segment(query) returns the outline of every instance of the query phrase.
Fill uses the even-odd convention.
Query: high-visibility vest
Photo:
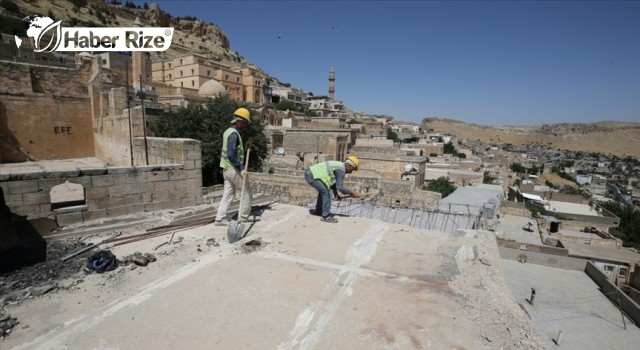
[[[326,161],[314,165],[310,167],[311,172],[314,178],[322,182],[329,188],[336,183],[336,180],[334,171],[338,169],[345,171],[345,166],[343,162],[337,161]]]
[[[238,158],[240,163],[243,164],[244,162],[244,148],[241,136],[235,128],[228,128],[223,135],[223,139],[222,152],[219,166],[224,169],[234,168],[233,164],[229,160],[227,154],[228,144],[228,140],[231,134],[234,133],[238,134],[238,139],[239,141],[236,149]]]

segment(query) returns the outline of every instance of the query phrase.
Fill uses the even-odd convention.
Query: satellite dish
[[[404,169],[405,173],[409,173],[409,172],[413,171],[414,168],[413,167],[411,164],[406,164],[404,167]]]

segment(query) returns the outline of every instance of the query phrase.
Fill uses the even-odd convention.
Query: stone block
[[[130,195],[121,197],[110,197],[103,201],[105,206],[99,208],[107,208],[107,209],[115,207],[126,206],[131,205],[142,204],[142,194],[134,194]]]
[[[176,183],[171,181],[164,181],[162,182],[153,182],[153,192],[154,194],[159,193],[170,193],[174,191],[175,191],[175,187]]]
[[[43,177],[48,179],[59,178],[74,178],[79,176],[81,172],[77,169],[68,169],[70,170],[65,170],[51,171],[44,173]]]
[[[13,181],[0,183],[0,186],[2,186],[4,194],[6,195],[15,194],[29,193],[38,192],[38,182],[34,180],[30,180],[26,181]]]
[[[187,177],[187,172],[183,171],[173,170],[168,172],[169,178],[171,181],[182,180],[186,179]]]
[[[66,182],[66,180],[62,178],[46,179],[43,178],[38,180],[38,190],[44,192],[49,193],[53,187],[60,185]]]
[[[85,195],[85,197],[87,201],[92,200],[99,200],[107,198],[109,194],[108,189],[110,188],[106,187],[88,187],[90,188],[86,188]]]
[[[179,199],[170,199],[172,200],[162,202],[162,205],[163,209],[172,209],[181,208]]]
[[[50,194],[46,192],[38,192],[34,193],[26,193],[22,195],[23,199],[23,204],[25,205],[46,204],[50,204]]]
[[[115,176],[115,185],[119,186],[120,185],[128,185],[140,183],[144,183],[148,181],[148,172],[137,172],[130,174],[120,174]]]
[[[194,160],[185,160],[183,163],[185,171],[186,170],[192,170],[196,168]]]
[[[25,171],[18,173],[11,173],[10,176],[10,180],[13,181],[38,180],[37,179],[43,178],[45,173],[39,169],[38,170],[32,171]]]
[[[134,168],[130,166],[109,166],[107,170],[107,174],[131,174],[134,172]]]
[[[158,202],[145,203],[144,206],[144,211],[147,212],[158,211],[163,209],[163,207],[162,202]]]
[[[165,171],[155,171],[148,174],[148,181],[150,182],[163,181],[167,181],[169,178],[168,173]]]
[[[94,168],[79,168],[80,174],[82,176],[104,175],[108,174],[108,169],[105,167],[98,167]]]
[[[83,213],[81,212],[75,212],[73,213],[68,213],[60,214],[56,215],[56,221],[58,225],[58,226],[63,227],[72,224],[80,223],[83,222]]]
[[[116,185],[108,188],[109,197],[115,197],[130,196],[128,195],[143,193],[152,191],[153,185],[146,183],[134,183],[130,184],[126,184]]]
[[[186,196],[188,197],[181,198],[180,203],[181,207],[188,207],[197,205],[197,201],[195,196]]]
[[[23,202],[22,197],[23,199],[23,194],[16,194],[10,195],[4,194],[4,198],[6,205],[10,208],[24,206]]]
[[[92,186],[95,187],[111,186],[115,185],[115,182],[114,175],[103,175],[99,176],[93,176],[91,177],[92,181]]]
[[[97,210],[91,210],[83,212],[82,211],[83,220],[84,222],[89,221],[100,219],[107,217],[107,210],[105,209],[99,209]]]

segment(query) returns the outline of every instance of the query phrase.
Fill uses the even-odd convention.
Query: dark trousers
[[[330,191],[325,184],[321,181],[313,178],[311,171],[308,168],[305,172],[305,179],[309,185],[316,189],[318,193],[315,210],[322,213],[322,218],[327,218],[330,216],[331,202],[331,196]]]

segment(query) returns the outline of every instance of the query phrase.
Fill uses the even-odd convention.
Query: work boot
[[[323,222],[332,223],[338,223],[338,219],[333,216],[330,216],[325,218],[326,217],[321,218],[322,223]]]
[[[310,209],[309,212],[310,215],[319,216],[321,216],[321,212],[314,209]]]
[[[217,226],[228,226],[228,220],[224,219],[223,219],[219,221],[217,220],[216,219],[214,225]]]
[[[258,216],[255,215],[251,215],[247,217],[242,217],[242,222],[256,222],[261,220],[262,219]]]

